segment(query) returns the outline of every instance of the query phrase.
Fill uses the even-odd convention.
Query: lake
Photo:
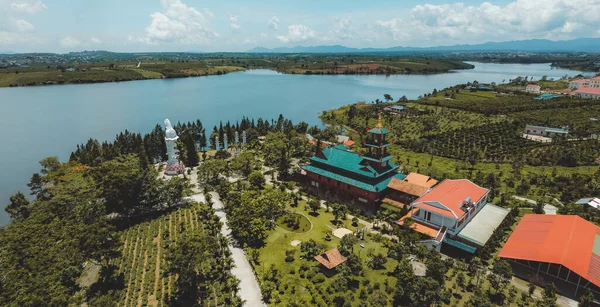
[[[58,156],[61,161],[66,161],[76,145],[93,138],[100,140],[112,140],[117,133],[126,130],[145,133],[168,117],[173,123],[200,119],[209,133],[220,120],[234,122],[244,116],[255,118],[276,118],[280,113],[296,122],[305,121],[312,125],[321,123],[317,116],[322,111],[361,101],[373,101],[378,98],[383,100],[383,94],[390,94],[396,99],[405,94],[410,100],[430,91],[470,81],[499,82],[521,76],[559,78],[565,75],[575,76],[580,72],[560,69],[552,69],[549,64],[490,64],[474,63],[475,69],[435,75],[395,75],[391,76],[373,75],[287,75],[265,70],[256,70],[216,76],[176,79],[135,81],[115,83],[8,88],[0,88],[1,124],[5,132],[0,150],[0,225],[6,224],[9,220],[3,209],[8,202],[10,196],[19,190],[25,193],[29,192],[26,186],[32,174],[40,169],[38,161],[48,156]]]

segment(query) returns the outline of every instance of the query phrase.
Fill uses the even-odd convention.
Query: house
[[[383,201],[384,202],[392,205],[401,209],[406,207],[415,200],[428,192],[438,181],[428,176],[410,172],[404,179],[392,178],[388,185],[387,196]]]
[[[600,85],[597,87],[585,87],[580,88],[574,92],[577,97],[584,98],[596,99],[600,99]]]
[[[600,88],[600,76],[596,76],[596,77],[590,79],[589,82],[589,87],[594,88]]]
[[[445,246],[450,249],[456,249],[461,252],[472,254],[479,248],[484,246],[497,228],[508,214],[509,210],[492,205],[487,203],[489,190],[479,186],[466,179],[453,180],[447,179],[410,204],[413,209],[398,223],[402,225],[406,218],[410,217],[414,223],[414,229],[430,238],[421,242],[439,251]]]
[[[569,89],[574,90],[576,90],[582,87],[588,87],[589,85],[590,80],[588,79],[575,79],[577,80],[573,80],[569,81]]]
[[[321,264],[321,265],[329,270],[335,269],[335,268],[343,263],[348,259],[342,255],[337,248],[336,248],[329,250],[324,253],[320,255],[315,256],[314,259]]]
[[[392,162],[393,156],[386,151],[390,144],[386,139],[386,135],[391,131],[383,127],[380,116],[376,127],[368,131],[369,136],[363,141],[363,145],[368,151],[362,155],[347,150],[346,146],[340,145],[329,147],[319,151],[316,155],[310,158],[310,164],[301,166],[302,180],[308,184],[310,191],[318,193],[325,192],[331,195],[357,204],[368,210],[376,210],[375,205],[381,201],[389,183],[392,178],[404,179],[406,175],[397,172],[399,166]]]
[[[596,299],[600,299],[600,227],[576,215],[545,215],[525,214],[501,250],[498,256],[506,260],[511,264],[514,274],[523,279],[536,283],[545,285],[554,283],[562,295],[577,299],[589,289],[594,295]]]
[[[336,138],[336,140],[338,144],[341,144],[345,143],[345,142],[350,140],[351,139],[347,136],[341,135],[337,135]]]
[[[526,87],[525,91],[529,93],[540,93],[541,89],[542,88],[538,85],[534,84],[528,84]]]
[[[384,108],[384,111],[391,112],[389,113],[399,114],[408,110],[408,107],[402,105],[398,105],[396,106],[392,106]]]
[[[592,207],[596,209],[599,209],[600,207],[600,198],[583,198],[574,203],[586,207]]]
[[[532,135],[542,136],[551,138],[552,137],[557,136],[564,137],[568,137],[569,130],[568,127],[558,128],[545,127],[545,126],[526,125],[524,132],[525,134]]]

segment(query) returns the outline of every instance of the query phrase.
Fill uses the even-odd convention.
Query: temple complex
[[[317,192],[326,191],[336,197],[347,200],[364,208],[370,210],[376,209],[375,205],[380,202],[392,178],[405,179],[405,175],[397,172],[399,166],[391,161],[393,157],[387,150],[389,144],[385,137],[390,131],[383,127],[380,115],[376,127],[369,130],[367,139],[361,145],[369,151],[363,155],[349,151],[344,144],[325,148],[310,159],[310,164],[302,166],[301,174],[305,176],[305,180],[309,187]]]

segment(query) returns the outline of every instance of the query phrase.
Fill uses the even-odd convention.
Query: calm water
[[[61,161],[67,160],[76,145],[89,139],[112,140],[116,134],[127,129],[134,132],[147,132],[167,117],[173,122],[201,119],[208,131],[221,120],[235,121],[243,116],[252,117],[275,118],[281,113],[295,122],[305,121],[311,124],[321,124],[317,116],[320,111],[362,101],[372,101],[388,93],[396,99],[404,95],[412,99],[435,88],[439,89],[456,84],[476,80],[480,82],[499,82],[520,76],[559,78],[566,74],[575,76],[578,72],[566,70],[555,70],[546,64],[523,65],[519,64],[485,64],[475,63],[476,69],[445,74],[421,76],[417,75],[377,76],[320,76],[286,75],[260,70],[218,76],[178,79],[137,81],[117,83],[11,88],[0,88],[0,122],[4,132],[0,153],[0,208],[4,208],[12,194],[19,190],[28,192],[26,185],[32,173],[40,171],[38,161],[48,156],[58,156]],[[0,225],[6,224],[9,220],[4,211],[0,209]]]

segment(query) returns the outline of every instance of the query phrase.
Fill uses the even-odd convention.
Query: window
[[[368,202],[367,199],[365,199],[361,197],[359,197],[359,201],[364,202],[362,203],[367,203]]]
[[[348,183],[347,185],[347,189],[350,190],[351,188],[351,187]]]
[[[431,221],[431,212],[425,211],[425,218],[427,221]]]

